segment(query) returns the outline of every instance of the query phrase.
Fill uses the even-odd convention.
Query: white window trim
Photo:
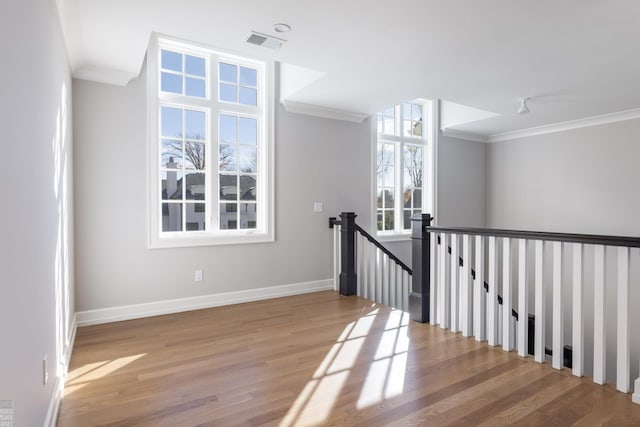
[[[423,193],[421,209],[423,213],[431,213],[432,217],[435,209],[436,175],[436,163],[435,158],[437,151],[437,143],[436,126],[438,102],[424,99],[417,99],[406,102],[423,104],[423,124],[427,124],[423,130],[424,137],[416,142],[421,141],[423,145],[423,174],[425,181],[422,189]],[[371,228],[375,233],[377,239],[382,242],[405,241],[411,240],[411,229],[405,230],[379,231],[377,227],[377,169],[376,165],[378,137],[377,126],[377,114],[371,116],[371,133],[372,137],[371,150],[371,204]],[[396,182],[402,182],[402,168],[395,168]],[[401,137],[388,135],[382,141],[401,141]],[[400,199],[397,194],[393,194],[397,205]],[[398,213],[403,211],[396,206],[394,212]],[[411,141],[405,138],[405,142],[411,143]],[[401,149],[397,156],[402,156]]]
[[[147,180],[146,187],[147,193],[148,249],[238,244],[273,243],[275,239],[274,194],[274,114],[275,108],[274,75],[274,61],[251,61],[221,49],[208,47],[200,44],[183,41],[153,32],[149,45],[147,57]],[[258,167],[267,173],[259,174],[257,194],[263,226],[259,229],[193,231],[186,233],[161,233],[160,229],[159,202],[159,180],[160,168],[158,160],[159,156],[159,107],[161,102],[158,96],[159,78],[159,49],[161,45],[183,51],[206,55],[215,54],[220,57],[232,60],[236,63],[262,64],[265,70],[264,90],[257,96],[263,96],[264,119],[261,124],[265,141],[265,149],[258,151]],[[217,191],[218,172],[212,167],[217,158],[217,130],[211,124],[215,119],[209,119],[207,125],[207,132],[209,136],[208,175],[209,182],[206,201],[209,225],[212,229],[217,215],[212,213],[219,208],[213,205],[213,191]],[[207,58],[207,66],[210,74],[206,83],[206,90],[211,93],[211,85],[215,84],[211,77],[213,66]],[[198,99],[194,98],[194,106],[198,105]]]

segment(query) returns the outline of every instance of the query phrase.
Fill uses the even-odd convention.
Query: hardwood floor
[[[58,426],[316,426],[324,425],[341,426],[480,425],[491,426],[512,424],[526,426],[554,425],[607,426],[640,425],[640,405],[632,404],[631,397],[552,368],[442,329],[409,321],[407,315],[358,297],[342,297],[332,291],[102,325],[78,329]]]

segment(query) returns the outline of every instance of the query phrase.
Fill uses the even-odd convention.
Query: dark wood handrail
[[[378,241],[372,236],[358,225],[356,223],[356,230],[359,232],[370,242],[385,253],[388,257],[398,264],[403,270],[407,271],[409,275],[412,275],[412,270],[389,250]]]
[[[403,262],[381,243],[357,224],[355,224],[356,230],[364,236],[367,240],[373,244],[378,248],[397,264],[410,275],[412,275],[412,269]],[[334,217],[329,217],[329,228],[332,228],[336,225],[341,225],[341,221]]]
[[[612,246],[631,247],[640,248],[640,237],[586,234],[564,233],[498,229],[458,227],[440,226],[433,226],[429,225],[424,228],[429,232],[438,232],[456,234],[479,235],[486,236],[516,238],[523,239],[553,241]]]

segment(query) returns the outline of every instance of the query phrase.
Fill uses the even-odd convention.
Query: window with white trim
[[[429,137],[429,127],[431,110],[429,102],[421,101],[400,103],[377,114],[377,131],[375,165],[375,206],[376,230],[379,235],[407,234],[411,231],[411,215],[422,213],[425,209],[428,190],[425,174]]]
[[[271,139],[272,115],[269,107],[272,99],[271,66],[267,63],[165,38],[155,38],[149,49],[149,95],[150,247],[164,247],[273,241],[271,165],[273,156]]]

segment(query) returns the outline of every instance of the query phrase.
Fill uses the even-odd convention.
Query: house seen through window
[[[269,235],[268,198],[269,138],[266,99],[267,66],[261,62],[229,55],[160,38],[156,50],[156,69],[157,89],[152,104],[157,112],[157,133],[152,138],[151,156],[155,158],[152,185],[157,189],[158,198],[152,197],[152,224],[151,237],[173,239],[189,236],[228,236],[233,231],[237,237],[251,233]]]

